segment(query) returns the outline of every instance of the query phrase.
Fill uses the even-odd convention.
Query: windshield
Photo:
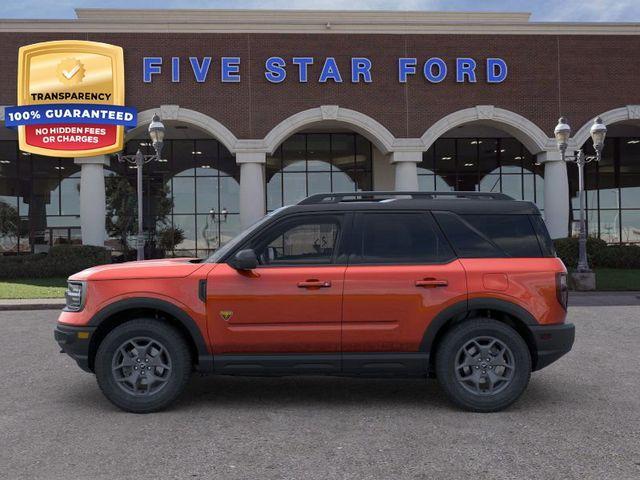
[[[260,219],[227,242],[214,252],[211,256],[207,258],[206,263],[217,263],[232,250],[247,238],[257,229],[258,229],[272,217],[287,207],[280,207]]]

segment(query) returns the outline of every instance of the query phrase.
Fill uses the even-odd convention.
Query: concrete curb
[[[640,291],[605,291],[581,292],[571,291],[569,295],[569,308],[573,306],[640,306]]]
[[[60,310],[65,306],[65,301],[62,299],[53,298],[51,299],[4,299],[0,300],[0,311],[10,311],[33,310],[53,310],[51,309]]]

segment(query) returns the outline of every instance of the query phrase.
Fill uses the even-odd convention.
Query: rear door
[[[343,365],[348,370],[348,352],[417,352],[426,329],[436,314],[448,306],[460,301],[465,301],[467,293],[464,269],[439,229],[429,212],[363,212],[356,215],[349,265],[345,274],[343,317],[342,349],[345,354]]]

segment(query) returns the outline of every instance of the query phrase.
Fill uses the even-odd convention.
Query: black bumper
[[[561,324],[557,325],[549,325],[529,326],[532,333],[535,345],[536,357],[533,370],[539,370],[549,365],[570,351],[573,345],[575,336],[575,326],[572,324]]]
[[[77,362],[77,363],[84,371],[91,372],[89,365],[89,351],[90,341],[96,327],[88,327],[84,326],[80,327],[57,324],[54,330],[54,338],[59,345],[63,352],[67,354]]]

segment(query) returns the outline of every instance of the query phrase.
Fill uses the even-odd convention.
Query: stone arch
[[[176,105],[162,105],[158,108],[145,110],[138,113],[138,126],[128,132],[126,136],[125,141],[130,139],[148,125],[151,121],[154,114],[158,113],[163,121],[172,120],[187,123],[199,128],[208,133],[223,144],[231,153],[235,154],[237,146],[237,138],[232,132],[221,123],[213,118],[203,113]]]
[[[489,105],[481,105],[456,111],[440,119],[425,131],[421,138],[426,151],[440,137],[453,128],[473,122],[481,123],[499,128],[510,134],[517,139],[533,154],[554,148],[554,140],[548,137],[542,129],[526,118],[516,113]]]
[[[335,105],[325,105],[302,111],[283,120],[270,131],[263,139],[265,149],[272,154],[282,142],[295,133],[311,125],[322,122],[342,124],[361,134],[369,140],[384,154],[391,152],[395,141],[393,134],[385,127],[377,121],[362,113]]]
[[[626,105],[628,106],[613,109],[605,112],[599,115],[604,124],[608,126],[612,124],[630,120],[638,120],[640,124],[640,105]],[[572,140],[575,142],[574,149],[579,149],[590,138],[590,129],[595,118],[594,116],[580,128],[573,136]]]

